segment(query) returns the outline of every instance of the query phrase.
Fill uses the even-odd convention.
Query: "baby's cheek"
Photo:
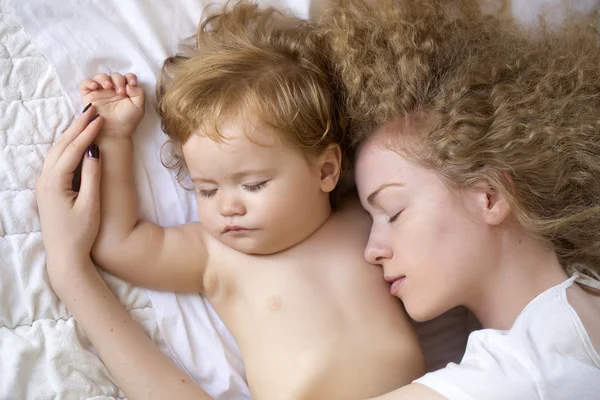
[[[214,215],[212,215],[212,212],[208,205],[202,204],[198,204],[196,209],[197,213],[198,220],[202,223],[205,228],[206,229],[210,230],[210,226],[213,221],[214,223]]]
[[[254,216],[264,222],[273,222],[286,223],[282,219],[281,213],[283,208],[280,201],[273,199],[268,198],[265,196],[260,203],[254,205]]]

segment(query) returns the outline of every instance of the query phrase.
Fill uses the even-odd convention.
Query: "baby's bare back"
[[[241,350],[253,399],[295,399],[362,399],[385,393],[409,383],[424,372],[424,363],[416,335],[400,303],[389,292],[379,267],[367,264],[362,256],[371,223],[355,202],[332,216],[315,234],[295,247],[279,254],[267,256],[249,256],[230,250],[216,241],[210,241],[210,252],[219,263],[208,272],[211,279],[206,291],[211,302],[234,336]]]

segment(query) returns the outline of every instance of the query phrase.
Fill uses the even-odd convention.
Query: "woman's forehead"
[[[391,149],[388,145],[388,140],[382,136],[373,136],[370,140],[363,145],[356,159],[356,176],[357,184],[361,186],[370,186],[382,184],[390,180],[394,180],[403,178],[411,168],[410,163],[397,152]]]

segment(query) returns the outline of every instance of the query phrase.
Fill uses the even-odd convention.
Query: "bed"
[[[193,32],[206,1],[194,0],[60,0],[0,0],[0,399],[120,399],[125,398],[71,316],[51,290],[45,270],[45,260],[33,188],[47,150],[82,109],[76,85],[85,77],[108,71],[135,72],[148,95],[153,93],[155,76],[164,58],[175,53],[179,40]],[[250,398],[244,379],[243,366],[235,342],[207,302],[199,296],[155,292],[134,286],[104,273],[106,281],[124,306],[161,350],[171,358],[214,397],[221,400]],[[179,186],[160,161],[160,147],[164,140],[154,108],[156,100],[150,95],[146,116],[135,136],[135,171],[141,216],[165,225],[174,225],[195,219],[193,196]],[[295,0],[273,1],[266,3],[289,8],[300,16],[318,16],[325,4],[321,1]],[[448,325],[425,326],[427,336],[444,329],[463,346],[468,327],[462,328],[454,335]]]
[[[111,399],[124,397],[65,308],[58,300],[50,288],[45,270],[45,261],[33,187],[46,151],[73,119],[75,111],[57,76],[56,70],[25,31],[7,0],[0,0],[0,243],[0,399]],[[107,281],[131,314],[162,349],[166,349],[155,321],[151,302],[145,291],[108,276]]]

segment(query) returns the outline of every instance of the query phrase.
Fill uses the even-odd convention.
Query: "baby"
[[[389,286],[381,277],[381,270],[362,259],[371,221],[354,197],[345,199],[332,210],[333,195],[345,165],[340,148],[346,128],[324,57],[325,45],[307,22],[241,1],[208,16],[200,26],[193,49],[165,62],[158,86],[159,106],[164,129],[175,146],[181,172],[186,172],[195,187],[199,222],[175,227],[161,227],[147,221],[138,221],[132,169],[133,133],[144,114],[145,97],[133,74],[100,74],[80,85],[84,104],[92,103],[105,120],[97,143],[102,152],[102,223],[92,256],[102,268],[132,283],[160,290],[200,293],[207,297],[237,341],[242,354],[252,399],[359,399],[381,395],[406,384],[424,373],[424,362],[417,338],[401,304],[389,294]]]

